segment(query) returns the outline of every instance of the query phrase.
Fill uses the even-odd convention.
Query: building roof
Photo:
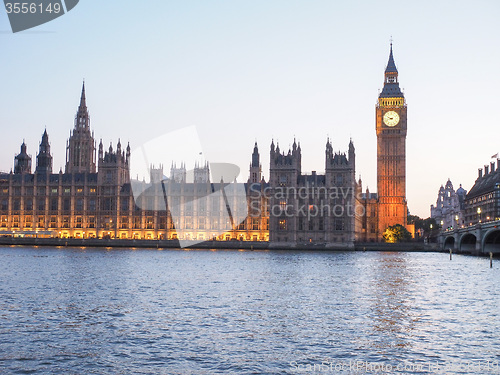
[[[388,82],[387,78],[381,93],[378,97],[402,97],[403,95],[396,78],[395,82]],[[395,76],[397,77],[398,73],[394,59],[393,55],[392,44],[391,43],[389,60],[385,72],[385,77],[390,76],[394,77]]]
[[[305,185],[306,183],[310,186],[324,186],[326,182],[326,180],[325,175],[312,174],[310,175],[303,175],[299,176],[298,181],[299,185]]]
[[[398,73],[394,60],[393,55],[392,44],[391,42],[390,50],[390,54],[388,64],[386,68],[385,73]]]
[[[395,82],[397,83],[385,83],[381,93],[380,93],[379,97],[400,97],[404,96],[399,86],[399,83]]]
[[[485,175],[477,179],[474,185],[467,194],[466,199],[471,199],[485,194],[492,191],[496,188],[500,189],[500,170],[496,170]]]

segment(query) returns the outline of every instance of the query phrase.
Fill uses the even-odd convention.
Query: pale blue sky
[[[435,202],[439,186],[451,178],[456,188],[460,182],[468,191],[477,176],[477,168],[490,161],[490,156],[499,151],[498,136],[500,112],[500,1],[321,1],[317,0],[297,1],[105,1],[81,0],[79,5],[66,15],[38,28],[12,35],[5,10],[0,13],[1,82],[0,87],[0,123],[3,128],[0,151],[0,170],[8,171],[24,137],[34,158],[45,126],[49,134],[56,171],[64,165],[65,146],[79,101],[82,78],[86,79],[87,101],[96,138],[115,145],[118,137],[133,147],[174,129],[196,125],[206,152],[212,162],[233,162],[239,165],[246,180],[254,140],[258,141],[264,173],[268,178],[270,138],[278,140],[282,149],[287,148],[295,136],[302,146],[304,171],[324,171],[324,149],[328,134],[333,140],[334,149],[346,151],[351,136],[356,148],[357,174],[372,191],[376,191],[376,159],[375,106],[389,52],[389,37],[393,35],[395,59],[408,104],[407,173],[407,198],[411,212],[425,217],[429,216],[429,205]]]

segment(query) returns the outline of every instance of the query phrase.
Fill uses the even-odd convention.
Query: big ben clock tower
[[[382,91],[379,95],[376,111],[377,157],[377,181],[378,197],[379,233],[382,234],[388,226],[399,224],[406,226],[407,222],[406,181],[406,165],[405,161],[406,155],[407,115],[407,105],[403,94],[400,89],[398,79],[398,72],[394,60],[391,42],[389,61],[384,76],[384,86]]]

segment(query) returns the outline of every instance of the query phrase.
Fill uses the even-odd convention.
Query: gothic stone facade
[[[449,178],[445,185],[442,184],[438,192],[438,197],[435,206],[431,204],[431,219],[433,217],[443,230],[457,229],[463,227],[465,223],[464,211],[465,207],[465,199],[467,191],[463,189],[461,184],[457,191],[455,191],[452,183]]]
[[[294,141],[292,149],[285,153],[280,151],[279,145],[271,144],[270,156],[269,203],[270,243],[274,246],[288,246],[303,243],[322,243],[328,246],[343,245],[352,245],[355,238],[355,194],[356,190],[355,173],[355,151],[352,141],[349,145],[348,154],[334,153],[331,143],[327,141],[325,153],[325,173],[321,175],[313,171],[311,175],[304,175],[301,170],[301,147]]]
[[[326,144],[324,174],[302,172],[300,144],[294,142],[292,148],[285,153],[271,142],[269,181],[263,179],[259,153],[256,143],[251,157],[249,181],[242,187],[246,197],[241,200],[241,186],[222,181],[210,181],[209,165],[195,165],[192,183],[186,180],[186,165],[172,166],[170,178],[163,178],[163,167],[150,169],[151,181],[157,181],[151,187],[143,188],[140,196],[134,196],[134,187],[142,183],[130,179],[130,146],[123,151],[119,140],[115,151],[112,146],[105,152],[101,141],[96,156],[96,143],[91,130],[84,85],[72,132],[67,144],[65,172],[53,173],[48,134],[44,132],[37,157],[36,171],[32,173],[31,158],[24,143],[15,159],[14,170],[9,174],[0,174],[0,232],[4,235],[24,235],[72,237],[92,237],[203,240],[268,240],[274,246],[291,246],[302,243],[312,243],[330,245],[352,245],[355,240],[366,241],[378,241],[387,226],[397,224],[406,225],[405,169],[406,103],[398,82],[398,74],[394,61],[391,47],[389,61],[385,73],[384,87],[380,95],[376,109],[377,153],[377,176],[378,194],[361,193],[361,181],[355,182],[355,146],[350,142],[347,153],[334,153],[329,139]]]

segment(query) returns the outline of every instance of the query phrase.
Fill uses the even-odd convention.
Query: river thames
[[[454,255],[451,261],[448,254],[436,253],[335,252],[162,250],[133,250],[0,247],[0,374],[249,374],[346,373],[500,374],[500,260],[490,268],[488,258]]]

